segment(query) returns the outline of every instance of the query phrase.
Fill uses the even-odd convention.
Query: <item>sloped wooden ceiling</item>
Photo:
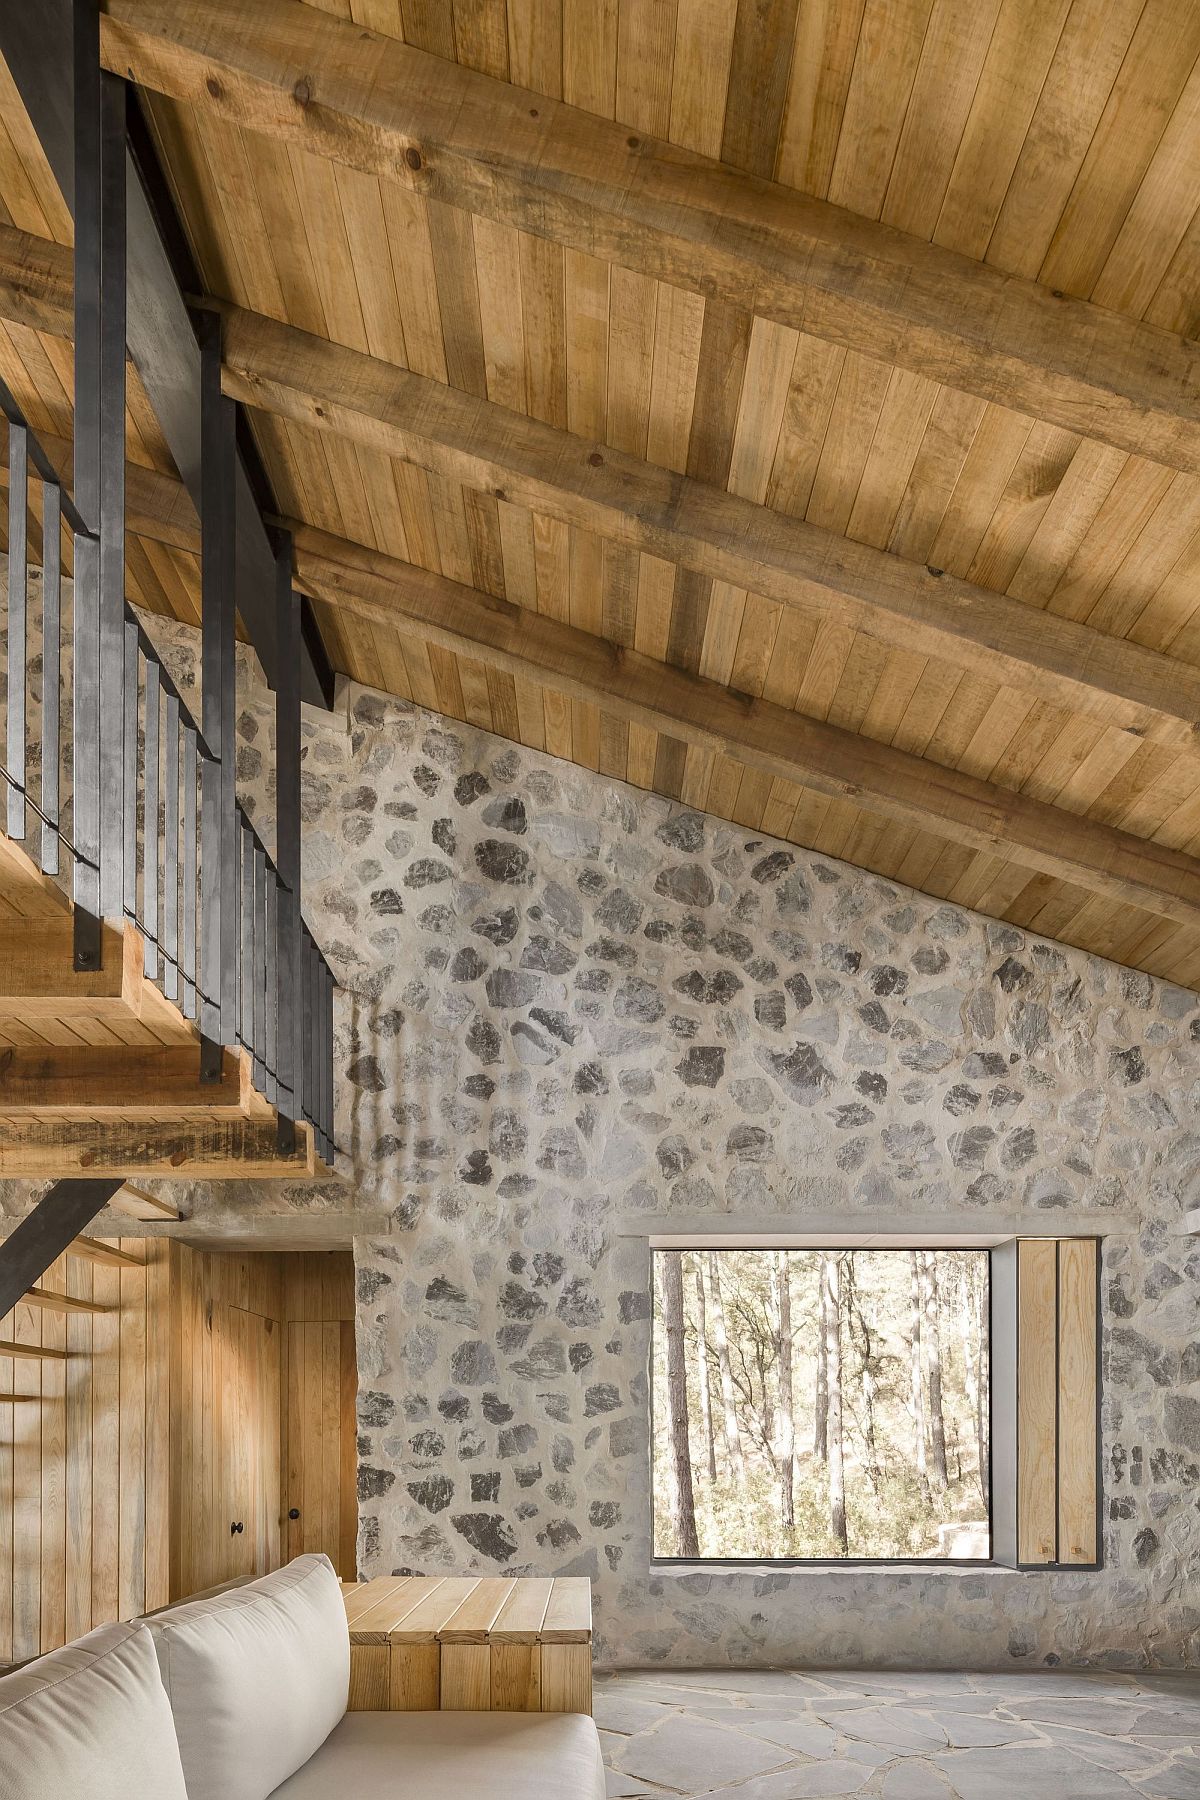
[[[1156,852],[1199,853],[1200,362],[1190,343],[1200,317],[1200,10],[1188,0],[326,0],[109,0],[106,56],[137,76],[209,292],[247,312],[229,321],[230,389],[247,401],[282,512],[342,542],[309,542],[299,561],[335,665],[358,680],[693,805],[1186,984],[1200,984],[1200,894],[1195,867]],[[656,137],[709,160],[666,170],[687,264],[665,262],[634,202],[609,232],[521,157],[550,118],[585,182],[595,117],[618,121],[634,158]],[[847,209],[813,217],[843,256],[844,295],[784,317],[763,249],[772,192],[727,175],[708,282],[688,194],[735,170]],[[10,86],[1,97],[0,198],[14,231],[67,243],[70,225]],[[0,370],[43,428],[69,438],[69,349],[53,334],[10,322],[0,333]],[[694,730],[627,699],[633,662],[574,655],[562,624],[728,690],[694,689]],[[138,537],[132,591],[148,605],[195,616],[194,563],[187,543]],[[508,654],[462,647],[484,629],[463,588],[537,613],[543,680],[504,624]],[[354,90],[364,28],[431,54],[390,68],[405,91]],[[133,385],[129,455],[149,471],[172,471]],[[745,695],[772,702],[771,753],[738,754]],[[959,292],[966,310],[996,307],[978,357],[949,346]],[[1116,838],[1087,838],[1088,879],[1071,879],[1070,859],[1089,821],[1146,840],[1143,871]],[[592,490],[556,443],[510,421],[514,413],[580,440]],[[378,120],[410,107],[445,134],[432,144]],[[843,749],[802,720],[857,734],[862,793]],[[511,85],[460,90],[453,63]],[[970,285],[974,265],[1020,278],[1007,288]],[[886,265],[900,269],[877,313],[871,310]],[[944,323],[917,317],[924,281]],[[710,505],[682,476],[743,503]],[[895,800],[925,771],[924,805]],[[920,262],[929,243],[970,262]],[[1056,333],[1084,379],[1057,367]],[[430,385],[468,398],[439,411]],[[951,590],[970,625],[946,622]],[[1043,321],[1026,354],[1021,319]],[[862,235],[862,219],[909,235]],[[311,335],[272,337],[266,319]],[[380,363],[422,379],[398,386]]]

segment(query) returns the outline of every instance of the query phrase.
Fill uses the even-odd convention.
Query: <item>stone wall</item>
[[[392,701],[352,687],[335,716],[305,715],[305,908],[342,982],[336,1035],[343,1187],[191,1190],[185,1204],[237,1220],[260,1206],[354,1207],[389,1222],[388,1234],[357,1240],[362,1571],[584,1572],[594,1578],[600,1656],[615,1663],[1200,1663],[1200,1354],[1196,1298],[1200,1244],[1173,1231],[1200,1172],[1200,1011],[1194,996]],[[943,1215],[956,1225],[1027,1219],[1041,1231],[1082,1210],[1112,1220],[1104,1267],[1105,1570],[1074,1575],[943,1569],[663,1572],[650,1567],[647,1406],[650,1230],[667,1222],[786,1229],[832,1213],[877,1228],[904,1215]],[[269,710],[245,671],[239,779],[261,826],[270,833]],[[168,633],[178,678],[192,686],[195,638]]]
[[[1171,1232],[1200,1159],[1193,1123],[1200,1075],[1196,996],[1071,951],[363,691],[352,692],[346,756],[306,778],[307,841],[325,946],[356,992],[346,1025],[344,1123],[358,1178],[390,1207],[392,1235],[358,1243],[362,1570],[576,1571],[594,1577],[601,1656],[623,1663],[1154,1661],[1200,1660],[1200,1351],[1195,1343],[1200,1248]],[[1099,1575],[939,1569],[667,1573],[650,1567],[647,1408],[650,1298],[646,1231],[665,1220],[786,1226],[832,1212],[876,1227],[899,1215],[938,1214],[964,1224],[1022,1215],[1042,1230],[1083,1209],[1113,1220],[1104,1268],[1106,1567]]]

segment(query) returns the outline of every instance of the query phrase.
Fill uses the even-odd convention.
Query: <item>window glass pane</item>
[[[653,1482],[655,1555],[710,1558],[989,1558],[988,1252],[970,1250],[712,1250],[654,1251]]]

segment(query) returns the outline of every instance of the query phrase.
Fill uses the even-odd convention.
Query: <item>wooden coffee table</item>
[[[343,1587],[351,1643],[350,1710],[481,1710],[592,1713],[591,1583],[585,1578],[409,1577],[385,1577]]]

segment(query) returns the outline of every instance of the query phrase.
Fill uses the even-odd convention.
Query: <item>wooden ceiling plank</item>
[[[716,158],[720,155],[738,4],[738,0],[678,0],[670,107],[669,129],[661,134],[679,145]]]
[[[618,30],[618,0],[563,0],[562,17],[563,76],[562,92],[564,101],[608,120],[614,119]]]
[[[785,109],[800,0],[739,0],[733,33],[720,154],[722,162],[768,179],[774,174]]]
[[[934,0],[880,216],[898,229],[931,239],[941,209],[1001,5],[1001,0],[978,0],[966,8],[951,0]]]
[[[878,218],[887,191],[930,20],[933,0],[866,0],[857,48],[828,194],[830,201],[871,218]]]
[[[941,832],[969,847],[1007,853],[1053,877],[1086,884],[1090,891],[1200,926],[1200,866],[1170,850],[840,730],[647,659],[566,625],[459,586],[429,573],[328,539],[304,526],[296,527],[298,577],[323,599],[420,634],[436,645],[558,687],[568,697],[634,720],[781,778],[824,790],[892,820]]]
[[[1200,11],[1187,0],[1148,0],[1038,275],[1043,285],[1075,295],[1092,294],[1200,54]]]
[[[1147,321],[1191,339],[1200,336],[1200,206],[1198,206],[1182,240],[1145,315]]]
[[[1035,108],[1073,0],[1007,0],[999,14],[933,235],[934,242],[969,257],[982,258],[1020,155]]]
[[[685,286],[1091,436],[1200,473],[1200,350],[1165,333],[1019,280],[853,215],[548,99],[532,109],[523,91],[285,0],[112,0],[101,23],[106,64],[163,93],[372,173],[398,178],[419,191]],[[573,98],[611,113],[616,8],[572,5],[568,46]],[[1038,57],[1029,48],[1049,15],[1060,27],[1066,4],[1041,1],[1021,22],[1011,81],[1021,86]],[[309,71],[302,105],[296,99],[296,67]],[[995,157],[995,119],[984,132],[988,157]],[[1021,116],[1006,92],[1005,122]],[[979,85],[983,96],[1000,32]],[[969,183],[972,217],[979,213],[977,190]]]
[[[1200,64],[1198,60],[1160,140],[1093,291],[1095,302],[1136,317],[1144,317],[1188,229],[1188,196],[1196,194],[1195,170],[1200,162]]]
[[[1075,0],[1064,25],[985,252],[987,262],[1016,274],[1036,278],[1112,89],[1146,0]]]
[[[616,71],[615,116],[630,127],[666,139],[670,130],[674,54],[677,40],[678,0],[645,0],[638,6],[619,6]]]
[[[509,78],[514,83],[551,97],[562,97],[562,7],[561,0],[507,0]]]

